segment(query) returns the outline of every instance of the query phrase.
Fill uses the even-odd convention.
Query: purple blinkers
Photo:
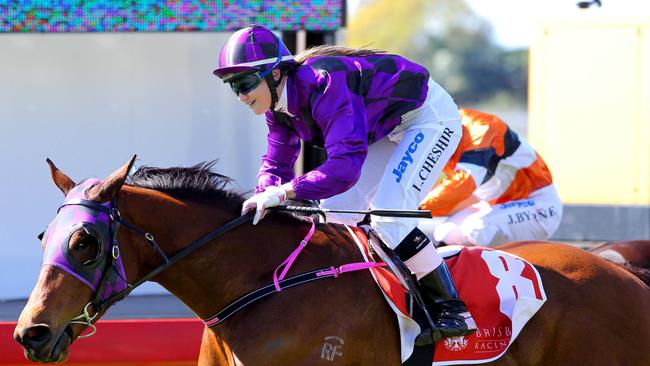
[[[126,277],[121,257],[118,250],[113,248],[111,234],[111,221],[108,213],[111,209],[111,203],[94,203],[95,205],[104,207],[106,211],[83,205],[83,200],[87,200],[85,193],[87,189],[101,182],[101,180],[94,178],[81,182],[68,193],[55,218],[49,225],[44,236],[45,248],[42,266],[51,265],[61,269],[80,280],[95,292],[99,290],[103,275],[107,277],[102,289],[101,300],[105,300],[111,296],[127,288]],[[99,245],[99,250],[96,258],[85,263],[78,262],[69,251],[69,241],[72,235],[79,230],[84,230],[87,234],[96,238]],[[106,270],[107,265],[111,267]]]

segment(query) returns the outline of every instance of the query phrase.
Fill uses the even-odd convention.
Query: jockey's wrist
[[[286,199],[294,199],[296,196],[295,191],[291,182],[290,182],[282,185],[281,187],[286,193]]]

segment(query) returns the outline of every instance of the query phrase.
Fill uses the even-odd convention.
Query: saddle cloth
[[[538,272],[531,264],[514,255],[497,250],[481,247],[450,246],[437,249],[445,260],[455,282],[460,298],[465,302],[477,325],[478,331],[470,336],[445,338],[431,347],[414,347],[414,340],[421,329],[414,317],[414,307],[406,290],[394,273],[385,267],[372,269],[371,273],[397,317],[401,338],[401,356],[403,365],[436,365],[478,364],[494,361],[504,354],[526,324],[546,301],[546,295]],[[367,236],[363,230],[355,227],[347,227],[366,260],[370,258]],[[377,244],[372,247],[381,254]]]

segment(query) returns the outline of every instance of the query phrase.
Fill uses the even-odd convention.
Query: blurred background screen
[[[153,1],[121,1],[105,0],[97,1],[65,0],[20,1],[0,2],[0,17],[4,20],[0,24],[0,32],[164,32],[187,31],[225,31],[234,30],[253,23],[279,30],[303,29],[308,30],[333,30],[339,28],[343,21],[344,0],[300,1],[283,1],[275,0],[255,1],[251,0],[233,1],[177,0]]]

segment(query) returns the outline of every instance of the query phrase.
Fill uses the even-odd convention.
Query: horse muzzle
[[[25,357],[29,360],[34,362],[51,363],[64,361],[67,357],[70,343],[72,338],[69,331],[61,331],[59,338],[54,338],[54,334],[49,326],[45,324],[36,324],[21,329],[17,329],[14,335],[14,339],[23,346]]]

